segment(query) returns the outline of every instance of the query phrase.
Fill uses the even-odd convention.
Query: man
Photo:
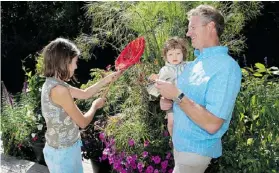
[[[161,110],[169,110],[173,105],[174,117],[173,139],[175,164],[174,173],[201,173],[205,171],[209,164],[211,159],[220,157],[222,154],[222,149],[221,138],[228,129],[232,114],[236,98],[239,92],[241,84],[241,69],[235,60],[228,55],[228,48],[224,46],[220,46],[219,38],[223,31],[224,27],[224,18],[217,10],[210,6],[204,5],[200,5],[188,13],[189,22],[187,36],[191,38],[192,45],[195,49],[195,53],[196,59],[187,65],[182,73],[178,78],[177,87],[168,82],[157,80],[156,86],[163,97],[160,102]]]

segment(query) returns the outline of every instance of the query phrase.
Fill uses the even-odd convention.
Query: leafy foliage
[[[279,121],[278,117],[279,107],[279,81],[277,76],[279,71],[277,67],[266,68],[263,64],[256,63],[254,68],[243,68],[242,71],[244,79],[242,83],[242,87],[237,100],[235,109],[231,124],[229,129],[223,140],[224,154],[212,167],[214,172],[218,171],[221,172],[252,172],[256,173],[269,172],[279,172],[279,132],[278,127]]]

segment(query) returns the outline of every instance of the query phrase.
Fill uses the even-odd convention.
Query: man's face
[[[200,16],[191,16],[189,20],[188,31],[186,34],[186,36],[190,37],[191,39],[192,46],[196,49],[198,49],[201,51],[204,47],[209,36],[209,31],[207,27],[207,24],[205,24]]]
[[[170,64],[172,64],[176,65],[181,63],[183,59],[183,53],[181,49],[175,48],[176,49],[172,49],[168,50],[166,54],[167,60]]]

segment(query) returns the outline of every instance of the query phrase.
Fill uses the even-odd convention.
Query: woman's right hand
[[[99,109],[103,107],[106,101],[106,99],[104,98],[97,98],[99,99],[94,100],[92,104],[92,107],[97,110],[98,109]]]

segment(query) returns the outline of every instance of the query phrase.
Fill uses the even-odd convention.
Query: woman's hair
[[[211,6],[207,5],[200,5],[195,8],[191,10],[187,13],[188,16],[188,20],[191,16],[199,16],[203,19],[205,23],[208,23],[212,21],[216,24],[215,25],[218,37],[220,37],[222,34],[224,30],[224,18],[222,14],[216,9]]]
[[[162,50],[162,54],[165,61],[167,60],[167,52],[172,49],[181,49],[183,54],[183,59],[186,60],[187,60],[188,45],[186,41],[184,39],[177,37],[173,37],[169,39],[165,42],[165,43]]]
[[[45,77],[57,77],[62,80],[66,80],[70,79],[70,72],[68,68],[69,64],[71,63],[73,58],[80,55],[80,52],[77,47],[73,43],[66,39],[62,38],[57,38],[49,43],[43,50],[44,65],[43,66],[43,73]]]

